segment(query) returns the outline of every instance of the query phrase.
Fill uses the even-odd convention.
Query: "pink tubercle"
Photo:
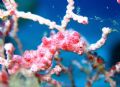
[[[82,24],[88,24],[88,21],[84,20],[83,22],[82,20]]]
[[[117,0],[117,3],[120,4],[120,0]]]
[[[25,51],[22,57],[20,63],[21,61],[21,66],[29,69],[32,67],[32,70],[36,70],[37,69],[37,71],[40,70],[45,70],[49,68],[49,66],[50,68],[52,64],[52,60],[54,55],[59,49],[73,52],[80,54],[80,55],[84,53],[85,50],[87,45],[86,46],[86,41],[80,37],[82,36],[77,32],[73,30],[67,30],[65,31],[59,32],[55,34],[48,38],[47,37],[43,37],[42,42],[38,47],[38,49],[36,50]],[[36,69],[33,69],[33,65],[37,67]],[[18,66],[16,65],[17,67],[18,70]],[[12,67],[15,68],[16,68],[16,67]],[[14,57],[13,59],[15,59]]]

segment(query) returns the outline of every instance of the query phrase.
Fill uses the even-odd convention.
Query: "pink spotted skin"
[[[82,54],[84,53],[87,46],[86,41],[81,37],[79,33],[73,30],[67,30],[65,31],[59,32],[50,36],[49,38],[45,37],[42,38],[42,43],[38,46],[37,50],[33,50],[27,51],[24,52],[23,56],[21,56],[21,59],[19,64],[23,67],[26,68],[31,69],[31,67],[33,71],[44,70],[46,70],[51,67],[54,54],[61,49],[62,50],[64,50],[74,52],[81,55]],[[12,69],[11,67],[10,70],[14,69],[13,73],[14,71],[15,73],[15,69],[18,69],[18,65],[16,68],[15,65]],[[14,57],[12,61],[15,59]],[[20,56],[18,56],[19,57],[20,59]],[[16,62],[18,62],[17,60]]]

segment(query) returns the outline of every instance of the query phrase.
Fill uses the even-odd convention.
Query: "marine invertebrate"
[[[44,81],[46,81],[50,83],[55,85],[60,86],[60,83],[50,77],[54,74],[59,74],[64,68],[59,62],[59,64],[55,66],[55,68],[50,69],[52,65],[52,63],[55,57],[59,55],[59,51],[60,49],[63,50],[74,52],[80,55],[85,54],[87,54],[88,58],[88,61],[92,61],[93,67],[94,68],[98,68],[98,72],[102,73],[107,77],[106,71],[104,71],[104,65],[103,61],[99,58],[90,53],[89,52],[97,49],[104,45],[105,42],[109,33],[111,33],[112,30],[110,28],[106,27],[105,26],[102,30],[103,33],[101,39],[97,41],[97,42],[93,44],[89,44],[77,31],[73,30],[67,30],[66,27],[70,21],[71,18],[79,23],[86,24],[88,24],[88,18],[83,16],[78,15],[73,12],[74,6],[74,0],[67,0],[68,2],[66,13],[64,16],[62,22],[61,20],[61,25],[59,25],[55,22],[45,18],[41,16],[36,15],[29,12],[26,13],[22,11],[18,11],[17,8],[17,3],[13,0],[2,0],[6,8],[6,10],[0,10],[0,18],[2,18],[2,19],[7,16],[11,16],[11,20],[9,20],[5,21],[5,25],[4,28],[1,29],[6,31],[5,34],[6,35],[12,31],[13,31],[12,35],[16,37],[17,27],[17,22],[20,17],[25,19],[29,19],[34,21],[38,21],[40,23],[38,24],[43,24],[49,26],[49,29],[57,29],[58,31],[57,33],[53,33],[50,37],[43,37],[42,39],[42,43],[38,46],[37,50],[29,50],[24,52],[22,56],[13,54],[14,48],[14,46],[10,43],[2,44],[2,47],[5,47],[2,50],[1,55],[5,55],[3,54],[5,48],[6,54],[8,56],[1,56],[0,59],[0,64],[2,64],[3,68],[5,68],[7,69],[9,74],[11,75],[14,74],[23,68],[24,68],[35,74],[37,77]],[[38,71],[42,71],[43,70],[48,70],[47,74],[43,75],[39,74]],[[111,81],[108,76],[108,81],[110,81],[111,86],[114,87],[116,86],[114,85],[112,85]],[[87,84],[87,87],[90,87],[94,79],[92,79],[92,81],[89,86],[89,84]],[[114,69],[118,71],[119,65],[120,64],[116,65],[117,69]],[[102,65],[102,69],[101,67],[98,67]],[[12,28],[10,27],[11,25],[12,27]],[[12,19],[12,23],[11,21]]]

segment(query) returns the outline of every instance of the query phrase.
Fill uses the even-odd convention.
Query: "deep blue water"
[[[118,30],[119,32],[114,32],[110,34],[106,43],[103,47],[97,50],[96,52],[103,57],[106,63],[106,65],[108,68],[117,61],[120,60],[120,16],[120,5],[115,1],[117,0],[75,0],[75,8],[74,12],[80,15],[88,16],[89,20],[89,24],[87,25],[78,24],[77,22],[73,21],[70,22],[67,28],[67,29],[71,28],[79,32],[87,39],[89,43],[93,43],[97,41],[101,36],[102,32],[101,31],[102,27],[110,27],[110,28]],[[23,10],[27,12],[29,11],[35,14],[40,15],[51,20],[56,21],[59,25],[64,15],[66,10],[67,0],[22,0],[15,0],[19,2],[19,10]],[[40,25],[36,22],[35,22],[28,20],[23,20],[21,19],[19,26],[19,30],[18,35],[23,45],[23,49],[25,50],[36,49],[39,44],[41,43],[41,39],[44,34],[47,33],[48,33],[49,36],[50,31],[47,26],[43,25]],[[69,66],[71,64],[71,60],[75,59],[79,61],[81,61],[81,60],[84,56],[81,57],[75,54],[68,52],[62,52],[62,54],[60,55],[63,59],[63,63],[65,66]],[[76,85],[76,87],[84,87],[85,81],[84,82],[85,75],[79,71],[77,67],[74,67],[74,71],[73,72]],[[58,79],[58,80],[66,82],[66,84],[69,84],[69,80],[68,80],[66,75],[62,75],[61,77],[54,77]],[[94,84],[94,87],[98,87],[98,84],[99,84],[99,87],[101,86],[105,87],[109,87],[109,85],[104,83],[104,79],[99,82],[103,84],[101,84],[98,83]]]

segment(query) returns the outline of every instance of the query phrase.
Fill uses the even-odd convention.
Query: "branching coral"
[[[78,23],[87,24],[88,24],[88,18],[83,16],[78,15],[73,12],[74,8],[74,0],[67,0],[68,2],[66,13],[61,22],[61,25],[56,24],[56,22],[50,20],[40,16],[33,14],[29,12],[26,13],[22,11],[18,11],[17,8],[17,3],[13,0],[2,0],[6,8],[6,10],[0,10],[0,18],[2,19],[7,16],[9,16],[12,18],[5,21],[5,25],[1,27],[1,31],[3,38],[0,39],[3,41],[1,45],[0,43],[1,48],[0,57],[0,64],[2,65],[2,69],[4,70],[6,69],[9,75],[12,75],[20,71],[22,67],[26,69],[32,73],[34,73],[40,81],[46,81],[49,83],[59,87],[61,84],[57,81],[51,78],[52,75],[54,74],[58,74],[62,71],[65,70],[68,72],[70,71],[64,67],[60,62],[57,62],[57,65],[53,69],[52,66],[53,60],[59,61],[55,59],[58,58],[59,53],[60,49],[63,50],[70,51],[79,54],[79,55],[86,54],[88,58],[88,60],[92,65],[93,68],[98,70],[98,73],[91,79],[92,78],[88,78],[88,82],[86,86],[87,87],[91,87],[93,82],[94,82],[99,74],[99,73],[103,73],[106,77],[106,79],[109,83],[110,82],[111,87],[115,87],[115,84],[112,84],[115,82],[109,77],[112,75],[116,72],[120,72],[120,65],[119,63],[108,72],[109,71],[105,71],[103,60],[100,59],[102,58],[99,58],[90,53],[90,52],[95,50],[103,46],[106,41],[108,34],[112,31],[110,28],[106,27],[105,26],[102,30],[103,33],[101,39],[96,42],[97,43],[91,44],[89,45],[87,41],[76,31],[72,30],[67,30],[66,28],[71,19],[78,22]],[[18,27],[17,29],[18,24],[17,22],[19,18],[29,19],[34,21],[38,21],[39,23],[40,24],[49,26],[49,29],[57,29],[58,31],[57,33],[53,33],[50,37],[44,37],[42,38],[42,42],[38,47],[36,50],[29,50],[24,52],[21,56],[19,55],[15,55],[14,52],[14,46],[10,43],[5,43],[5,46],[4,43],[4,38],[6,35],[10,35],[13,36],[18,43],[19,44],[19,48],[21,49],[21,45],[19,39],[18,40],[17,35]],[[42,71],[44,71],[42,70],[49,71],[44,75],[42,75],[37,72]],[[6,53],[7,56],[4,55],[4,51],[5,49]],[[73,63],[78,65],[76,66],[79,66],[79,64],[75,62]],[[72,75],[69,72],[70,76]],[[83,69],[84,71],[84,68],[80,68]]]

